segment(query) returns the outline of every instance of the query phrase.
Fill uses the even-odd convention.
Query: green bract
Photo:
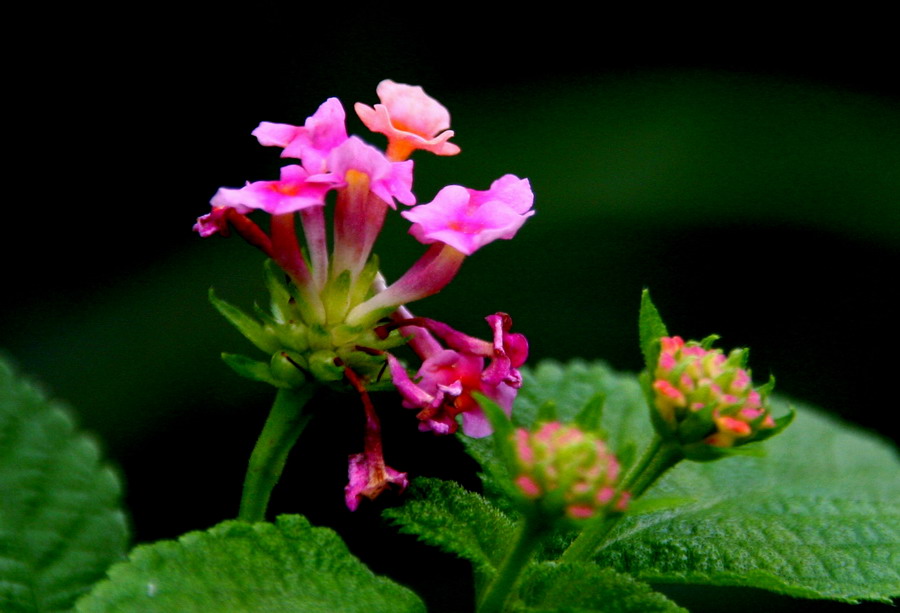
[[[281,388],[296,388],[304,385],[308,379],[336,387],[344,387],[344,366],[349,367],[368,381],[385,380],[383,385],[369,385],[370,389],[389,386],[390,375],[384,371],[384,357],[378,353],[404,344],[406,340],[397,330],[383,331],[374,327],[351,326],[343,322],[349,307],[371,295],[371,283],[377,270],[377,259],[373,258],[354,285],[349,285],[349,275],[340,275],[328,285],[323,293],[326,316],[325,320],[309,311],[306,301],[300,296],[291,280],[271,261],[266,262],[266,281],[270,296],[270,312],[257,308],[255,318],[219,298],[210,290],[209,299],[216,309],[259,349],[270,356],[267,362],[232,354],[223,354],[224,361],[240,375]]]

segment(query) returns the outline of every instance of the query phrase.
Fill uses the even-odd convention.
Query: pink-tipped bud
[[[623,511],[625,496],[615,490],[620,465],[601,439],[572,426],[551,422],[542,424],[535,430],[516,429],[512,442],[515,460],[515,474],[513,480],[523,504],[532,509],[537,505],[541,512],[552,517],[564,516],[574,520],[591,519],[612,510]]]
[[[749,372],[741,368],[743,350],[734,350],[726,357],[719,349],[706,349],[697,342],[685,342],[679,337],[665,337],[660,339],[660,354],[652,385],[659,419],[655,420],[657,428],[664,437],[678,439],[691,458],[692,451],[704,447],[732,447],[763,438],[767,431],[777,426],[768,411],[759,392],[753,389]]]

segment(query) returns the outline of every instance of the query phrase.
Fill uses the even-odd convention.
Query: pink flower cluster
[[[623,512],[630,497],[625,493],[617,493],[616,485],[619,477],[619,463],[602,440],[573,426],[566,426],[557,422],[543,423],[533,432],[519,428],[513,434],[515,465],[514,483],[525,500],[540,505],[544,513],[552,515],[564,515],[574,520],[590,519],[610,509]]]
[[[393,380],[404,400],[404,407],[419,409],[420,430],[446,434],[457,431],[457,416],[462,415],[463,432],[471,437],[483,437],[491,433],[491,427],[473,395],[479,393],[493,400],[509,415],[516,393],[522,382],[518,368],[524,364],[528,354],[528,344],[524,335],[509,332],[513,321],[506,313],[498,313],[485,318],[493,331],[493,341],[489,342],[465,335],[440,322],[423,318],[398,322],[412,329],[417,323],[419,336],[426,331],[441,339],[449,348],[444,348],[434,340],[418,350],[424,360],[413,381],[396,357],[387,355]],[[485,358],[491,361],[484,367]]]
[[[367,128],[388,138],[385,153],[346,131],[344,107],[337,98],[329,98],[301,126],[263,122],[252,132],[261,145],[280,148],[280,156],[294,161],[282,167],[278,180],[255,181],[238,188],[220,188],[211,201],[211,211],[198,219],[194,229],[202,236],[238,234],[268,255],[287,275],[300,304],[290,317],[276,316],[268,326],[285,326],[271,335],[286,342],[298,368],[310,371],[304,375],[326,382],[312,366],[328,360],[328,384],[340,376],[363,396],[367,422],[365,452],[351,456],[347,502],[354,509],[362,497],[373,497],[390,485],[405,487],[406,476],[384,465],[377,419],[366,396],[368,387],[383,368],[385,359],[405,406],[419,409],[420,428],[442,434],[454,432],[460,415],[464,433],[482,437],[491,431],[473,395],[480,392],[509,411],[521,380],[518,369],[528,356],[525,336],[510,333],[511,319],[501,312],[487,318],[494,334],[491,342],[466,336],[435,320],[413,318],[404,305],[440,291],[453,279],[465,258],[495,239],[511,239],[533,213],[533,194],[528,180],[505,174],[483,192],[452,184],[439,191],[430,203],[415,205],[412,153],[419,149],[443,156],[459,154],[460,148],[449,141],[453,137],[448,110],[418,87],[385,80],[377,86],[379,105],[355,104],[355,111]],[[411,207],[399,213],[411,223],[409,233],[427,247],[421,258],[391,284],[384,280],[372,251],[389,209],[397,210],[397,203]],[[412,379],[398,360],[385,350],[397,345],[378,341],[376,335],[388,329],[401,331],[423,362]],[[272,216],[266,231],[249,217],[260,211]],[[333,227],[329,233],[325,209],[334,193]]]
[[[753,389],[750,374],[740,366],[741,352],[737,349],[727,357],[718,349],[705,349],[696,342],[686,343],[680,336],[660,338],[661,351],[654,377],[655,402],[659,415],[672,432],[680,435],[685,443],[701,442],[716,447],[731,447],[751,440],[759,432],[777,427],[775,422],[763,404],[760,393]]]

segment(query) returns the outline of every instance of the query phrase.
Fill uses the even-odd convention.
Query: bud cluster
[[[660,338],[661,350],[653,381],[654,400],[658,413],[657,426],[663,436],[676,437],[683,446],[697,444],[721,448],[732,447],[763,438],[775,432],[776,424],[765,405],[763,395],[752,387],[751,375],[743,367],[745,351],[735,349],[726,357],[719,349],[707,349],[697,342],[686,342],[677,336]]]
[[[602,440],[575,427],[552,422],[542,424],[534,431],[516,429],[512,440],[515,460],[514,483],[521,498],[530,504],[537,504],[542,512],[550,516],[565,516],[573,520],[582,520],[596,517],[610,510],[623,511],[627,503],[628,494],[617,494],[616,485],[619,475],[619,463]]]

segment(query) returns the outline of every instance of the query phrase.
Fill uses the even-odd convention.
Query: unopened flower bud
[[[681,444],[687,456],[693,459],[714,459],[715,453],[710,454],[703,449],[733,447],[765,438],[776,432],[777,425],[764,404],[764,400],[759,391],[753,389],[750,374],[742,366],[744,351],[735,349],[726,357],[719,349],[707,349],[697,342],[686,342],[678,336],[661,338],[659,359],[653,378],[654,403],[657,410],[655,422],[657,429],[664,438],[675,439]]]
[[[545,514],[552,517],[565,516],[572,520],[582,520],[596,517],[610,510],[623,511],[628,496],[617,492],[616,485],[619,474],[619,464],[602,440],[575,427],[550,422],[542,424],[537,430],[531,432],[520,428],[514,432],[512,440],[515,460],[514,484],[523,503],[532,507],[536,505]]]

